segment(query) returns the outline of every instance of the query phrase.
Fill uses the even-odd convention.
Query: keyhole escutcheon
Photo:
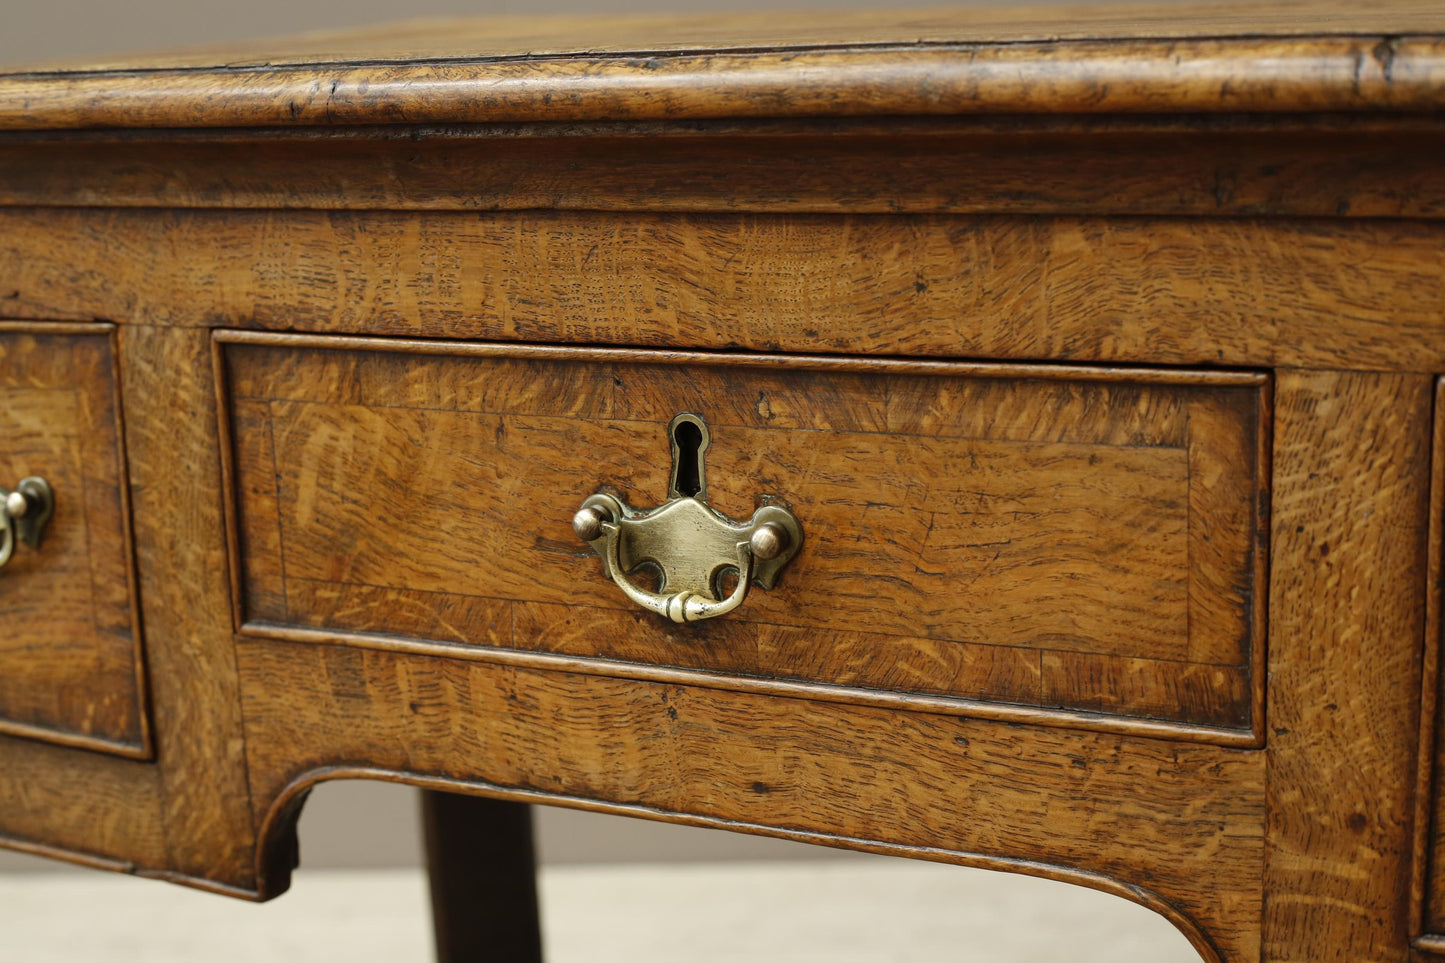
[[[705,422],[699,415],[689,412],[681,412],[673,418],[668,429],[671,442],[672,468],[668,498],[686,497],[706,499],[705,454],[710,444],[710,433]]]

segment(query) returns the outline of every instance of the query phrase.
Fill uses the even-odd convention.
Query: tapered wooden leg
[[[542,955],[530,805],[431,791],[424,791],[422,809],[438,963],[541,963]]]

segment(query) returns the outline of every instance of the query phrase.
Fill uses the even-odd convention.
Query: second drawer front
[[[15,537],[12,553],[0,570],[0,732],[138,758],[151,755],[141,646],[133,588],[129,522],[113,330],[110,325],[0,322],[0,487],[18,491],[22,478],[42,479],[52,492],[53,507],[34,545]],[[46,514],[36,506],[21,514],[36,522]],[[18,537],[21,519],[10,526]]]
[[[1106,372],[1086,369],[717,357],[435,346],[221,334],[220,354],[228,383],[244,624],[330,630],[675,667],[743,679],[783,680],[1246,732],[1254,725],[1262,543],[1268,380],[1249,373]],[[706,478],[713,507],[745,519],[760,492],[786,499],[805,527],[805,543],[772,592],[754,591],[740,610],[713,621],[678,626],[630,606],[571,528],[572,513],[601,484],[615,485],[634,506],[660,504],[669,482],[668,422],[682,410],[699,413],[712,428]]]

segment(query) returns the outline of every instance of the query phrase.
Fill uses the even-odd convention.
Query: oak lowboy
[[[1445,820],[1437,746],[1440,549],[1445,476],[1445,18],[1428,3],[1395,2],[1366,12],[1331,2],[1237,11],[1195,8],[666,21],[492,22],[308,38],[268,49],[0,72],[0,807],[0,844],[259,899],[286,889],[305,792],[325,778],[382,777],[442,791],[428,798],[442,956],[462,960],[479,934],[510,933],[509,959],[535,958],[525,804],[568,805],[1058,878],[1114,892],[1168,916],[1209,960],[1400,960],[1445,954]],[[452,914],[492,873],[491,918]]]

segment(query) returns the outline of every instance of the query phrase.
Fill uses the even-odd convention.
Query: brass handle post
[[[12,490],[0,488],[0,566],[7,564],[13,556],[17,541],[38,549],[45,529],[53,515],[55,501],[53,489],[44,478],[33,476],[24,479]]]

